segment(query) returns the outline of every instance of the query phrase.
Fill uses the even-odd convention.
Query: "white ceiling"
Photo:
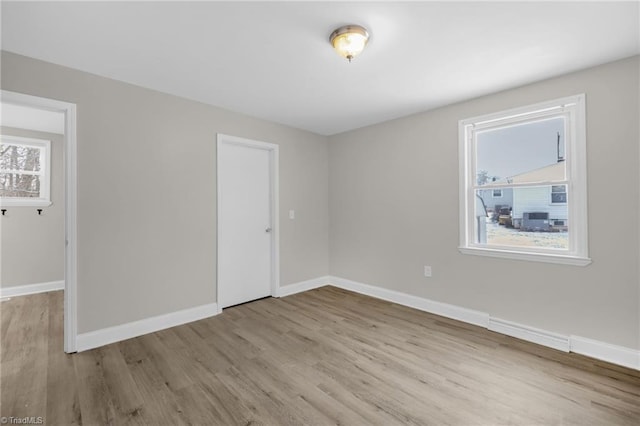
[[[482,2],[256,2],[180,2],[100,3],[96,2],[44,3],[2,1],[2,49],[229,109],[238,112],[322,134],[329,135],[513,87],[640,53],[640,11],[638,2],[611,3],[581,2],[518,2],[504,3]],[[363,54],[350,63],[336,55],[328,41],[329,34],[337,27],[351,22],[368,27],[372,39]]]

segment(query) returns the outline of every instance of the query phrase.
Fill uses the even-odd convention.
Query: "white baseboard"
[[[337,287],[438,315],[483,327],[496,332],[566,352],[572,352],[626,367],[640,370],[640,350],[610,344],[577,336],[568,336],[493,317],[486,313],[406,294],[337,277],[330,276],[327,284]]]
[[[489,319],[489,315],[483,312],[468,309],[411,295],[404,293],[386,289],[337,277],[330,277],[330,284],[336,287],[352,291],[423,311],[487,328]]]
[[[573,352],[640,371],[640,351],[578,336],[568,336],[493,317],[487,313],[431,300],[338,277],[325,276],[277,288],[276,297],[283,297],[329,285],[445,317],[486,328],[493,331],[566,352]],[[213,316],[222,312],[216,303],[205,305],[116,326],[77,335],[77,347],[79,352],[116,342]],[[49,291],[64,288],[63,284],[62,287],[11,295],[31,294],[42,291]],[[38,285],[20,287],[33,287]]]
[[[520,339],[549,347],[566,352],[570,352],[570,346],[569,337],[567,336],[508,321],[492,317],[490,317],[488,327],[489,330]]]
[[[599,341],[594,340],[577,336],[570,336],[570,340],[571,352],[573,352],[633,369],[640,370],[640,351]]]
[[[80,352],[124,340],[176,326],[214,316],[221,312],[216,303],[211,303],[166,314],[90,332],[78,334],[76,342],[77,344],[77,351]]]
[[[13,297],[28,295],[52,291],[64,290],[65,286],[65,281],[55,281],[40,283],[25,285],[6,287],[0,288],[0,298]]]
[[[306,291],[328,285],[331,277],[326,276],[317,278],[283,286],[278,288],[276,293],[276,297],[283,297]]]

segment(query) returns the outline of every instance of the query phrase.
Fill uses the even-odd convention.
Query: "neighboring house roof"
[[[501,180],[506,183],[526,183],[545,182],[563,180],[565,179],[565,162],[559,162],[521,174],[515,175]]]

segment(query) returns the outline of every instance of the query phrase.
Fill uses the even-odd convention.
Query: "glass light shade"
[[[346,58],[350,61],[356,56],[362,52],[368,41],[369,35],[365,28],[355,25],[350,25],[336,29],[331,35],[330,39],[331,43],[338,54]]]

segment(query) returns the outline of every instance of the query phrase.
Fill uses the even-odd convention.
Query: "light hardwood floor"
[[[219,316],[69,356],[62,352],[62,292],[19,297],[1,303],[1,416],[42,416],[48,425],[143,425],[314,425],[383,425],[406,424],[429,425],[640,425],[640,372],[534,345],[466,324],[331,287],[327,287],[279,299],[266,299],[227,309]]]

